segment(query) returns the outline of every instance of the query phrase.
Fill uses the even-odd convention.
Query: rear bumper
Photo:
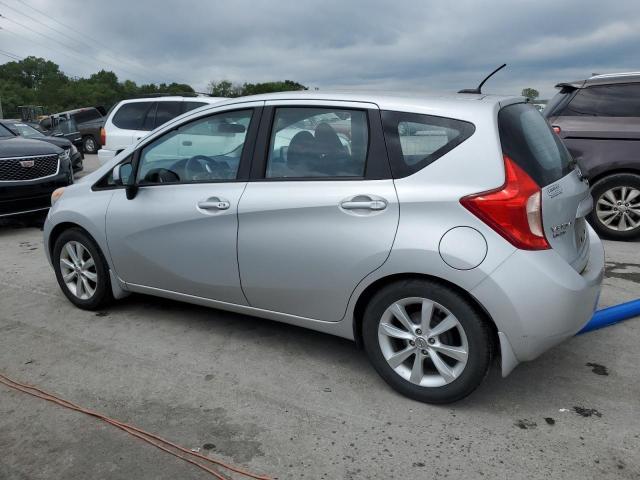
[[[70,181],[69,172],[63,171],[57,175],[41,180],[37,180],[17,182],[3,182],[0,186],[0,217],[5,216],[14,215],[48,209],[50,206],[50,200],[52,192],[57,188],[69,185]]]
[[[534,359],[547,350],[574,335],[590,320],[597,305],[604,272],[604,252],[602,244],[596,233],[588,226],[590,250],[587,266],[581,273],[577,272],[552,250],[538,251],[517,251],[471,292],[486,309],[499,329],[503,356],[503,374],[507,374],[520,362]]]
[[[96,153],[98,154],[98,158],[100,165],[103,165],[109,161],[116,156],[116,151],[110,150],[103,148],[102,148]]]

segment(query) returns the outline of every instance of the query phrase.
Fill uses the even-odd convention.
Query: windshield
[[[8,126],[9,130],[10,129],[15,133],[21,136],[28,138],[40,138],[45,136],[43,134],[34,128],[29,125],[22,123],[13,123]]]
[[[16,136],[7,128],[4,125],[0,124],[0,138],[8,138]]]

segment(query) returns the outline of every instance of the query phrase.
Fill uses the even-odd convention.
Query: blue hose
[[[595,312],[592,318],[577,335],[609,326],[633,317],[640,316],[640,299],[628,302],[602,309]]]

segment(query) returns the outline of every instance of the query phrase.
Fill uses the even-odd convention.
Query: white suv
[[[101,132],[101,143],[102,147],[98,152],[98,157],[100,164],[104,164],[127,147],[135,143],[149,132],[172,119],[188,111],[210,104],[217,103],[225,99],[220,97],[192,97],[169,96],[165,97],[144,98],[124,100],[115,105],[108,113]]]

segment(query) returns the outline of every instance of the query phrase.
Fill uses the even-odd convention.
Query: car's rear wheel
[[[630,240],[640,236],[640,176],[633,174],[615,174],[598,181],[592,188],[592,195],[594,199],[594,208],[590,216],[591,223],[597,232],[604,237],[616,240]]]
[[[492,351],[490,332],[485,319],[470,302],[457,292],[439,283],[425,280],[409,280],[388,285],[373,297],[366,309],[363,321],[363,338],[366,351],[374,367],[387,383],[401,393],[411,398],[428,403],[450,403],[465,397],[478,387],[488,372]]]
[[[83,149],[85,153],[90,154],[95,154],[98,150],[97,146],[97,142],[93,136],[85,136],[83,139]]]
[[[54,245],[52,257],[57,280],[65,296],[75,305],[82,309],[93,310],[101,308],[110,302],[112,298],[108,267],[97,245],[85,232],[79,229],[74,228],[65,231],[58,237]]]

